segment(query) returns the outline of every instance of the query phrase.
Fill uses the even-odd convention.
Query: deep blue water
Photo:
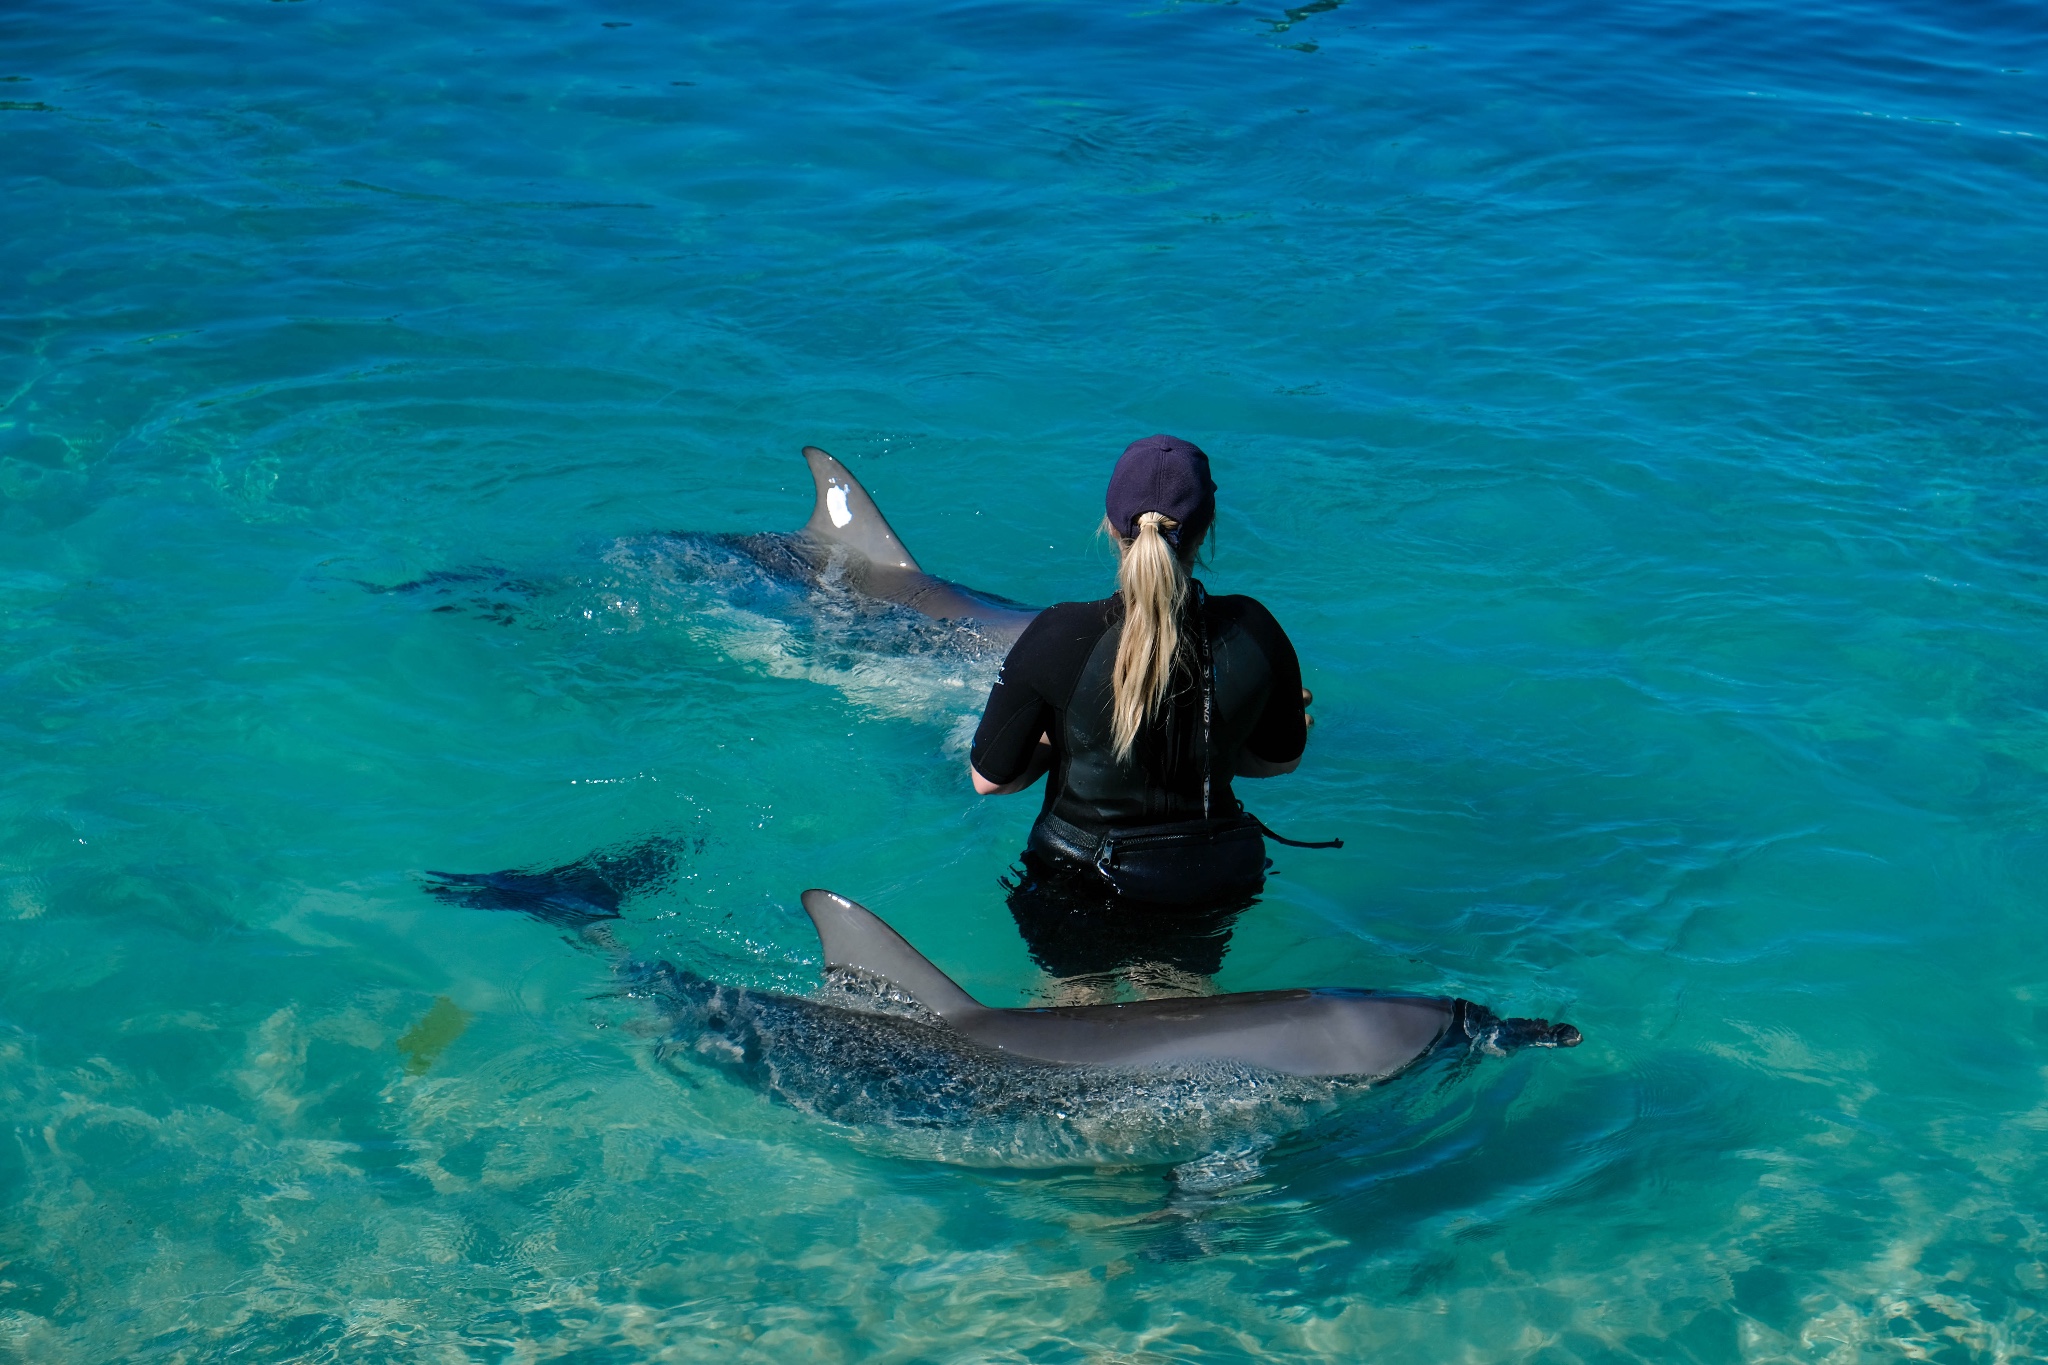
[[[0,1360],[2016,1361],[2048,1355],[2048,892],[2048,14],[2033,4],[1440,3],[601,6],[150,0],[8,8],[0,48]],[[1341,853],[1287,853],[1225,962],[1225,989],[1332,983],[1452,993],[1580,1025],[1586,1045],[1258,1114],[1227,1143],[1202,1125],[1243,1095],[1132,1096],[1149,1147],[1077,1150],[824,1121],[665,1051],[661,1019],[559,930],[426,897],[425,870],[549,867],[660,837],[682,851],[675,881],[627,903],[629,945],[734,984],[807,992],[819,963],[796,893],[826,884],[873,905],[984,999],[1016,1004],[1040,989],[997,887],[1036,803],[971,796],[963,747],[997,660],[967,637],[768,580],[696,532],[793,529],[809,512],[804,443],[847,459],[928,569],[1031,603],[1105,594],[1113,559],[1093,533],[1108,465],[1128,439],[1164,429],[1213,455],[1224,506],[1209,584],[1266,600],[1297,641],[1320,719],[1303,769],[1254,793],[1276,828],[1346,837]]]

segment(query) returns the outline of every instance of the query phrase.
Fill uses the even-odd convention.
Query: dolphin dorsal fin
[[[805,890],[800,901],[820,935],[827,969],[848,968],[886,980],[907,993],[942,1018],[952,1021],[983,1009],[977,1002],[872,912],[843,896],[821,889]]]
[[[852,549],[878,564],[921,572],[921,567],[897,537],[863,486],[837,459],[818,447],[806,446],[803,451],[815,481],[814,511],[803,529],[813,538]]]

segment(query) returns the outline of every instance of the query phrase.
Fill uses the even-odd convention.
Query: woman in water
[[[1160,434],[1132,443],[1119,460],[1107,490],[1105,530],[1121,545],[1118,594],[1102,601],[1055,605],[1038,616],[1014,645],[992,690],[972,747],[970,772],[977,793],[1016,793],[1047,775],[1044,798],[1009,905],[1036,962],[1053,977],[1093,979],[1075,985],[1103,987],[1121,970],[1143,988],[1202,989],[1221,963],[1231,923],[1262,887],[1266,862],[1260,822],[1242,812],[1231,787],[1234,777],[1269,777],[1293,771],[1304,751],[1308,722],[1296,651],[1271,614],[1250,596],[1209,596],[1189,572],[1215,514],[1215,488],[1205,453],[1188,441]]]

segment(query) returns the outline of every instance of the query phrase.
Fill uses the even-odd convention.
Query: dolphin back
[[[1469,1001],[1448,997],[1386,995],[1351,989],[1295,989],[1067,1007],[992,1008],[981,1005],[869,910],[833,892],[815,888],[802,894],[802,904],[819,933],[828,969],[850,969],[894,984],[974,1043],[1016,1058],[1068,1066],[1152,1067],[1228,1062],[1298,1077],[1381,1079],[1395,1075],[1444,1045],[1471,1045],[1494,1055],[1525,1047],[1573,1047],[1581,1040],[1577,1028],[1538,1019],[1503,1019]]]
[[[988,1011],[872,912],[833,891],[814,889],[803,892],[801,903],[819,933],[827,970],[848,969],[887,981],[914,998],[926,1008],[956,1026]]]
[[[843,546],[880,566],[922,573],[921,568],[887,522],[867,491],[842,463],[819,447],[807,446],[802,450],[814,479],[815,497],[813,512],[802,533],[824,544]]]

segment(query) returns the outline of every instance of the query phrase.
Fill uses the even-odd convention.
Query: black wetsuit
[[[1041,812],[1025,854],[1022,880],[1012,885],[1011,907],[1036,959],[1055,976],[1107,971],[1141,960],[1161,961],[1205,974],[1217,970],[1233,917],[1250,899],[1242,894],[1214,904],[1165,910],[1118,900],[1086,860],[1089,843],[1112,831],[1203,819],[1202,704],[1198,675],[1189,667],[1175,670],[1167,701],[1141,731],[1128,765],[1116,762],[1111,740],[1112,675],[1124,614],[1120,596],[1100,602],[1059,604],[1040,614],[1014,645],[997,680],[974,739],[971,758],[975,771],[1000,784],[1027,772],[1041,734],[1050,735],[1053,753]],[[1299,758],[1307,739],[1298,660],[1290,641],[1266,608],[1248,596],[1206,598],[1214,685],[1209,782],[1209,808],[1216,816],[1237,811],[1230,778],[1243,750],[1274,764]]]

